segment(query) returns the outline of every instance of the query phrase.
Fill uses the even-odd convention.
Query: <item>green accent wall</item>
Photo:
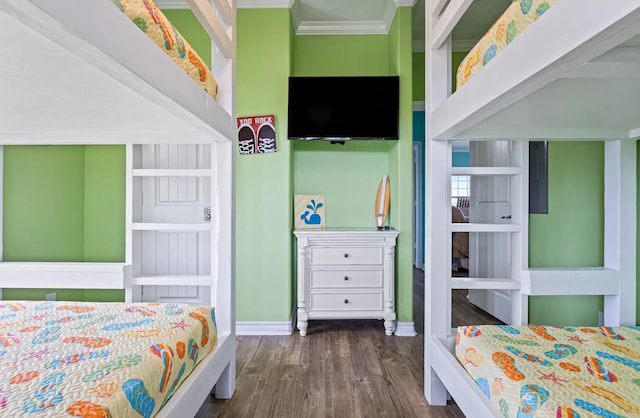
[[[591,267],[604,266],[604,142],[549,142],[548,156],[549,182],[549,213],[545,215],[529,215],[529,264],[532,268],[539,267]],[[533,324],[597,326],[598,311],[603,310],[603,298],[599,296],[538,296],[529,298],[529,322]]]
[[[426,90],[425,81],[425,52],[414,52],[412,55],[412,72],[414,76],[412,83],[412,97],[413,101],[425,101],[425,94]]]
[[[84,187],[83,169],[84,165],[83,146],[4,146],[3,198],[3,261],[78,261],[84,258],[83,235],[84,201],[83,197]]]
[[[396,313],[399,322],[413,322],[413,139],[412,90],[413,71],[411,46],[412,42],[412,20],[411,15],[412,9],[408,7],[397,7],[396,14],[389,32],[389,66],[390,74],[396,74],[400,76],[400,139],[390,143],[389,162],[389,176],[394,185],[391,189],[391,198],[394,205],[394,213],[390,213],[391,226],[400,232],[398,238],[395,256],[396,260]]]
[[[3,177],[3,261],[65,261],[124,262],[124,199],[125,193],[124,146],[4,146]],[[59,300],[123,300],[124,291],[106,291],[38,289],[4,289],[3,299],[43,299],[45,294],[55,291]]]
[[[338,76],[363,75],[389,75],[389,44],[387,35],[306,35],[295,37],[294,56],[294,75],[298,76],[313,75],[334,75]]]
[[[238,156],[236,167],[237,200],[236,225],[237,265],[237,321],[289,321],[296,299],[295,240],[292,233],[292,200],[295,193],[320,193],[326,195],[327,227],[375,227],[374,204],[376,190],[382,175],[389,174],[392,186],[390,224],[401,232],[397,250],[397,314],[400,321],[412,321],[411,289],[412,279],[411,201],[412,183],[411,106],[411,9],[402,7],[397,13],[389,35],[346,35],[294,36],[289,9],[239,9],[237,28],[237,117],[275,114],[278,151],[274,154]],[[289,75],[397,75],[401,76],[401,139],[397,141],[353,141],[340,146],[321,141],[287,141],[287,95]]]
[[[293,293],[294,283],[292,269],[292,189],[291,144],[286,138],[288,76],[291,71],[292,27],[289,9],[237,9],[237,117],[275,114],[276,128],[277,152],[268,154],[238,155],[236,162],[236,276],[237,302],[236,313],[238,321],[285,321],[290,319],[294,304]]]

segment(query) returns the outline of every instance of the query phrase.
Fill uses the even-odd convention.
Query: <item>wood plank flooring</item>
[[[455,403],[442,407],[430,407],[423,396],[423,342],[424,277],[422,271],[416,269],[414,276],[414,315],[418,337],[385,337],[382,320],[310,321],[308,336],[301,338],[297,332],[290,336],[237,336],[237,383],[235,395],[229,400],[208,399],[201,407],[196,417],[249,417],[254,418],[325,417],[329,418],[390,417],[409,417],[458,418],[464,416]],[[454,312],[452,322],[461,324],[484,323],[501,323],[494,318],[468,304],[462,290],[453,293]]]

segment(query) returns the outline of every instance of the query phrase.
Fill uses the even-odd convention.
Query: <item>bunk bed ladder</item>
[[[130,298],[134,301],[157,301],[212,304],[209,288],[212,282],[212,248],[214,241],[211,214],[214,177],[212,149],[216,144],[146,144],[142,145],[127,145],[128,188],[127,195],[127,263],[131,263],[133,289]]]

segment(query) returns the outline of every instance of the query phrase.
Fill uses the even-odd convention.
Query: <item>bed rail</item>
[[[473,0],[452,0],[448,2],[441,0],[435,0],[431,6],[431,12],[434,22],[429,38],[430,40],[430,48],[434,50],[440,49],[451,34],[453,30],[467,10],[473,2]]]
[[[228,30],[225,26],[230,26],[233,21],[233,9],[227,0],[216,0],[212,3],[206,0],[185,0],[207,33],[225,58],[233,58],[234,54],[232,40]]]

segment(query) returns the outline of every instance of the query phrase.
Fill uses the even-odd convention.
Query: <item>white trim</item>
[[[369,21],[301,21],[299,25],[296,29],[296,35],[325,35],[348,34],[388,34],[388,29],[384,21],[373,20]]]
[[[389,32],[395,16],[397,7],[393,2],[389,1],[386,4],[382,19],[385,25],[387,33]]]
[[[253,335],[257,336],[266,335],[292,335],[293,331],[292,325],[290,321],[268,322],[265,321],[261,322],[248,322],[240,321],[236,323],[236,335]]]
[[[157,6],[161,9],[166,9],[164,10],[171,9],[189,9],[188,4],[187,6],[186,0],[156,0],[155,2]]]
[[[237,0],[237,9],[244,8],[256,9],[267,8],[290,8],[294,5],[295,1],[293,0]]]
[[[394,3],[396,7],[414,7],[417,2],[417,0],[393,0],[393,4]]]
[[[424,111],[426,110],[425,101],[413,101],[412,104],[412,110],[415,111]]]
[[[395,331],[393,335],[400,337],[413,337],[417,335],[417,333],[415,330],[415,322],[397,322]]]
[[[298,29],[300,25],[302,22],[302,13],[301,8],[299,0],[298,2],[294,2],[290,9],[291,18],[293,23],[294,31],[297,35]]]

